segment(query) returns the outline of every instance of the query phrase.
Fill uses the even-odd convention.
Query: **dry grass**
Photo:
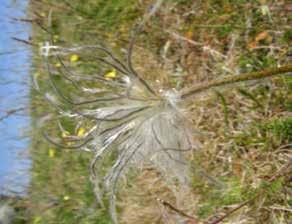
[[[122,209],[122,213],[120,219],[122,223],[139,223],[144,224],[153,223],[178,223],[187,219],[179,215],[163,205],[159,200],[160,199],[164,200],[181,209],[188,214],[194,214],[195,210],[194,204],[198,201],[197,196],[191,193],[189,187],[177,188],[174,193],[174,189],[169,187],[161,175],[156,171],[152,169],[147,169],[145,168],[141,174],[136,177],[128,184],[131,186],[120,194],[120,201],[119,205]]]
[[[199,217],[202,221],[214,215],[224,212],[256,194],[261,189],[265,188],[264,183],[270,175],[290,162],[291,156],[289,149],[291,140],[289,136],[284,138],[276,134],[276,130],[265,128],[270,124],[279,119],[286,119],[292,113],[283,108],[283,98],[287,103],[291,97],[291,89],[285,85],[285,80],[282,76],[274,79],[237,85],[221,89],[217,89],[218,93],[205,93],[195,97],[190,106],[189,118],[193,121],[193,128],[202,133],[196,140],[201,140],[202,148],[191,156],[198,166],[203,168],[211,175],[224,183],[225,188],[219,188],[213,185],[205,178],[195,173],[192,193],[188,191],[182,191],[179,198],[175,197],[172,191],[164,186],[163,182],[149,174],[148,170],[141,173],[142,178],[126,191],[120,195],[123,201],[121,205],[122,211],[121,216],[124,223],[180,223],[174,216],[170,215],[169,221],[162,218],[165,211],[159,210],[159,206],[155,198],[163,198],[187,213]],[[263,6],[250,5],[243,9],[245,13],[238,14],[242,5],[238,7],[226,3],[227,9],[220,10],[216,8],[220,12],[227,10],[231,15],[245,21],[242,26],[248,26],[250,20],[255,21],[249,28],[244,28],[225,34],[220,33],[221,28],[211,28],[214,21],[208,20],[202,21],[209,13],[210,18],[219,17],[218,24],[222,26],[222,30],[228,21],[222,16],[222,22],[217,10],[212,13],[204,3],[193,5],[199,13],[192,17],[191,23],[208,27],[203,29],[190,28],[184,24],[191,22],[176,12],[183,10],[185,15],[189,12],[189,8],[169,3],[159,15],[159,22],[151,28],[161,27],[164,39],[160,41],[160,65],[155,65],[173,74],[178,72],[180,76],[175,78],[175,85],[187,85],[213,79],[231,73],[236,73],[265,66],[263,59],[274,58],[276,63],[281,64],[289,62],[287,55],[289,51],[288,42],[283,42],[281,33],[286,33],[285,11],[282,10],[285,3],[274,4],[279,10],[271,12],[273,16],[273,27],[279,27],[277,31],[269,29],[266,33],[265,26],[269,23],[268,19],[259,20],[260,15],[253,12]],[[272,193],[263,193],[259,199],[250,203],[226,219],[230,223],[286,223],[289,218],[289,205],[291,198],[291,190],[289,186],[289,175],[273,184],[271,188],[277,185]],[[178,198],[186,199],[187,206],[177,203]],[[177,27],[186,27],[180,35]],[[142,58],[140,64],[147,70]],[[139,55],[135,55],[137,62],[139,67]],[[248,57],[253,58],[247,62],[242,62]],[[265,39],[259,40],[261,35],[266,35]]]
[[[211,219],[215,215],[223,213],[256,195],[260,190],[265,189],[257,201],[253,201],[226,219],[231,223],[284,223],[290,218],[289,209],[291,202],[291,191],[288,177],[277,179],[271,184],[266,182],[268,177],[290,161],[291,135],[289,119],[292,110],[285,106],[291,104],[291,88],[284,77],[231,86],[195,96],[189,103],[187,116],[195,131],[194,140],[201,143],[201,149],[187,154],[186,155],[193,166],[190,186],[178,188],[164,181],[161,173],[147,166],[128,182],[120,183],[119,189],[124,188],[118,195],[120,219],[122,223],[193,223],[180,214],[158,202],[157,198],[163,199],[182,211],[202,221]],[[180,88],[227,75],[256,70],[288,62],[289,48],[289,41],[284,38],[287,33],[287,12],[283,9],[286,3],[282,1],[275,3],[269,2],[263,4],[245,1],[240,2],[210,0],[202,2],[182,1],[167,2],[157,16],[146,25],[145,30],[139,38],[133,57],[135,66],[145,79],[153,82],[155,87],[161,89],[173,87]],[[50,173],[57,174],[51,181],[57,190],[45,193],[63,196],[64,192],[57,185],[67,177],[62,177],[62,161],[60,159]],[[61,36],[68,37],[68,42],[75,42],[77,37],[70,35],[73,31],[72,27],[80,27],[92,20],[86,18],[80,26],[73,25],[70,29],[60,31]],[[68,210],[73,211],[83,207],[71,204]],[[267,5],[273,19],[262,11]],[[149,4],[148,1],[139,1],[139,5],[144,7]],[[79,186],[71,186],[74,191],[83,191]],[[94,36],[96,31],[91,31],[88,37]],[[80,38],[78,44],[84,44],[84,39]],[[117,33],[122,32],[124,37],[128,28]],[[70,183],[78,182],[75,176]],[[210,180],[210,176],[216,178],[217,182]],[[86,31],[78,29],[78,35]],[[209,175],[202,175],[201,169]],[[283,119],[284,123],[279,123],[279,119]],[[125,28],[125,24],[120,27]]]

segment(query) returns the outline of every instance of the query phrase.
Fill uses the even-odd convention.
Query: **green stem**
[[[223,86],[228,84],[232,84],[245,81],[249,81],[253,80],[262,79],[277,75],[283,74],[288,72],[292,72],[292,64],[287,65],[275,68],[271,68],[256,72],[245,73],[238,75],[230,75],[225,77],[221,79],[211,81],[199,84],[187,89],[183,90],[182,93],[181,98],[186,98],[198,93],[202,92],[211,88]]]

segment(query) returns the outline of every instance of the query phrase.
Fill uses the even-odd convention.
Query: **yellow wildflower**
[[[65,202],[66,201],[70,200],[70,197],[67,195],[66,194],[63,198]]]
[[[50,158],[54,158],[56,153],[55,149],[51,148],[50,148],[48,152],[48,154]]]
[[[82,137],[85,133],[85,129],[81,127],[80,127],[77,132],[77,136],[80,137]]]
[[[110,80],[116,78],[117,74],[116,75],[116,70],[113,70],[108,72],[104,75],[105,79]]]
[[[60,64],[59,62],[55,64],[55,67],[59,68],[60,66],[61,68],[61,62]]]
[[[69,136],[71,134],[69,132],[64,130],[61,135],[63,139],[64,138],[65,138]]]
[[[73,62],[77,62],[79,60],[79,56],[77,54],[73,54],[72,56],[71,54],[70,61]]]

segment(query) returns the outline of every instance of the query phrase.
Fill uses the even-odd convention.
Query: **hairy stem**
[[[182,93],[181,98],[186,98],[198,93],[202,92],[211,88],[222,86],[229,84],[237,83],[239,82],[248,81],[266,78],[277,75],[283,74],[288,72],[292,72],[292,63],[287,65],[275,68],[271,68],[256,72],[245,73],[238,75],[230,75],[225,77],[221,79],[211,81],[196,85],[188,89],[183,90]]]

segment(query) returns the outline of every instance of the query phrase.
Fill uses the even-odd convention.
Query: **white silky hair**
[[[92,174],[92,180],[95,185],[95,190],[96,196],[101,205],[103,205],[103,191],[110,192],[110,211],[114,223],[118,223],[116,211],[116,192],[118,188],[118,180],[123,176],[127,175],[130,168],[141,168],[146,164],[150,164],[158,170],[168,183],[174,190],[178,185],[185,186],[189,186],[189,168],[185,153],[199,147],[198,143],[195,143],[193,139],[193,132],[184,110],[180,105],[181,102],[180,93],[174,89],[163,91],[158,91],[159,95],[155,96],[149,92],[137,78],[130,75],[126,79],[124,75],[119,75],[116,81],[108,80],[111,85],[112,91],[104,91],[99,98],[98,102],[92,105],[86,104],[77,110],[73,104],[71,109],[62,109],[62,96],[58,99],[50,93],[45,94],[48,101],[56,107],[59,111],[60,116],[76,120],[79,126],[82,125],[82,118],[85,117],[91,119],[93,124],[83,136],[87,137],[91,136],[93,140],[81,147],[82,150],[94,152],[94,157],[91,164]],[[103,168],[98,164],[112,152],[116,154],[115,161],[104,177],[100,177],[99,171]],[[86,87],[86,94],[97,90],[97,87]],[[121,99],[106,100],[116,95],[122,96]],[[56,83],[51,82],[57,93],[60,93]],[[80,103],[80,98],[76,102]],[[51,71],[49,63],[49,72]]]
[[[161,101],[153,103],[149,106],[147,101],[140,106],[141,109],[148,107],[137,116],[125,123],[103,134],[104,130],[108,129],[107,122],[102,125],[98,138],[102,139],[103,145],[96,152],[96,159],[98,159],[108,150],[117,150],[118,154],[114,163],[105,178],[105,186],[111,193],[110,205],[111,209],[111,213],[114,221],[117,222],[115,207],[115,195],[117,187],[117,182],[121,175],[125,175],[130,167],[141,167],[145,164],[152,164],[161,174],[174,190],[176,185],[189,186],[189,169],[187,161],[184,155],[186,151],[198,148],[192,139],[191,130],[186,121],[182,111],[179,110],[174,103],[173,94],[170,98],[166,98]],[[126,108],[130,111],[138,106],[134,104],[133,106],[107,108],[101,112],[104,116],[110,116],[123,107],[123,113],[125,113],[124,109]],[[166,93],[165,97],[170,97]]]
[[[46,99],[59,111],[60,117],[66,117],[75,120],[81,127],[83,123],[83,119],[90,120],[92,125],[82,137],[78,136],[73,140],[85,141],[79,147],[86,151],[91,151],[95,154],[91,164],[92,176],[91,178],[95,186],[94,190],[98,201],[103,206],[103,191],[109,192],[110,198],[110,212],[114,223],[118,223],[116,211],[116,192],[118,188],[118,180],[127,174],[130,168],[142,168],[144,164],[150,164],[157,169],[174,190],[179,185],[186,187],[189,183],[189,168],[185,153],[192,150],[199,148],[199,144],[194,142],[190,123],[183,109],[179,104],[181,103],[180,93],[174,89],[157,91],[153,90],[144,79],[140,77],[132,67],[131,62],[131,55],[135,37],[134,35],[129,48],[127,65],[114,56],[109,50],[101,46],[89,45],[66,48],[47,42],[40,49],[40,53],[43,58],[49,74],[51,87],[58,99],[49,92],[45,92]],[[93,75],[80,74],[76,71],[72,70],[62,61],[62,57],[74,54],[97,54],[96,60],[100,62],[102,71],[106,70],[104,67],[113,69],[116,73],[116,78],[104,78],[101,74]],[[67,83],[76,87],[80,93],[70,92],[67,96],[54,80],[57,72]],[[116,155],[113,163],[104,177],[100,177],[102,161],[113,151]],[[143,18],[137,31],[141,28],[159,8],[164,0],[157,0],[151,9]],[[57,58],[61,66],[58,72],[52,65],[51,58]],[[93,79],[97,86],[82,86],[83,82],[87,82]],[[37,90],[41,89],[36,78],[34,82]],[[97,99],[87,95],[98,95]]]

